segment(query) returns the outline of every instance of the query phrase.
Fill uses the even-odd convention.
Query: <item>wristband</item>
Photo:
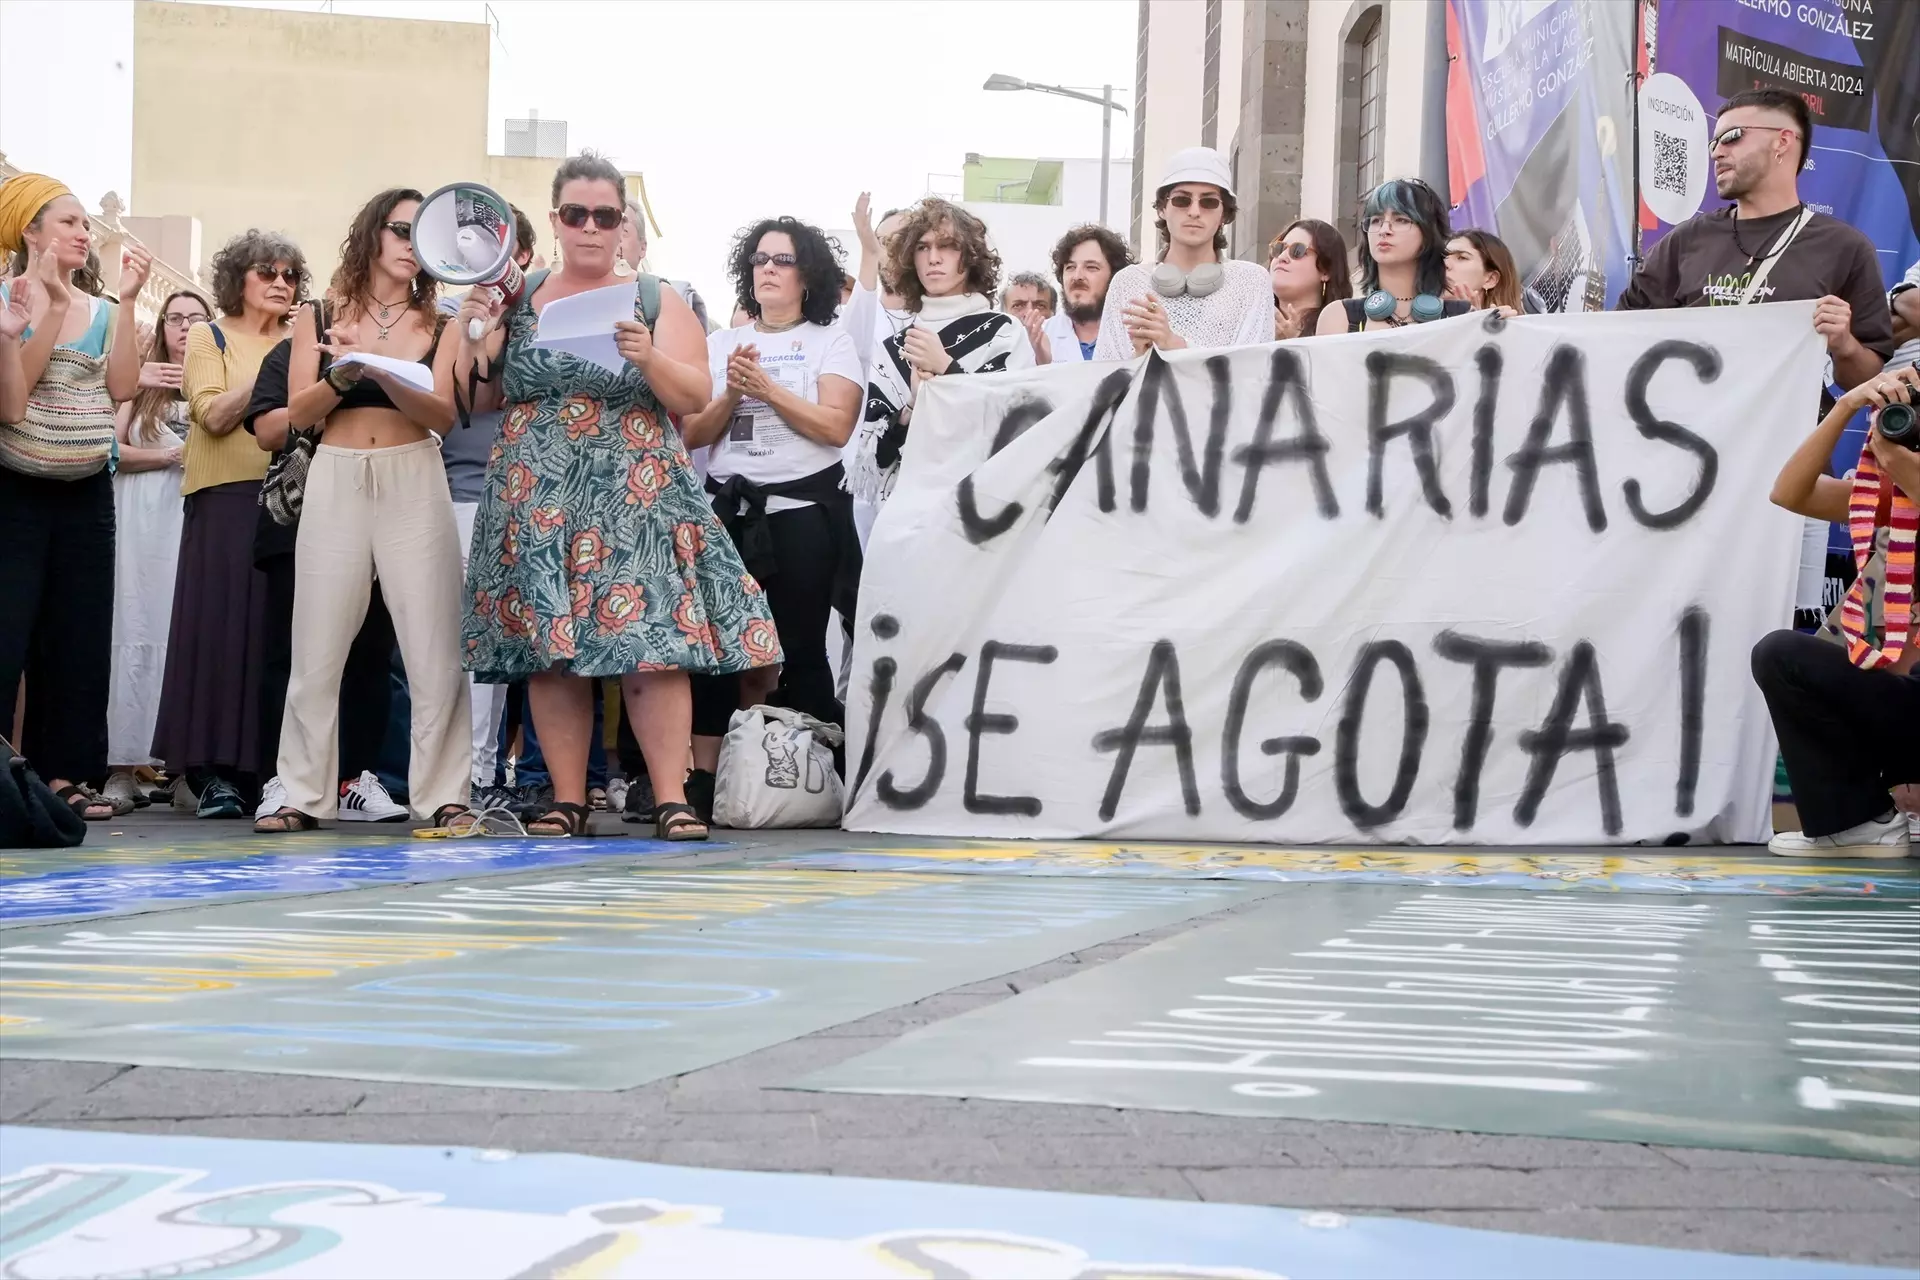
[[[344,398],[353,387],[353,380],[345,377],[337,366],[330,366],[326,376],[326,381],[336,394]]]

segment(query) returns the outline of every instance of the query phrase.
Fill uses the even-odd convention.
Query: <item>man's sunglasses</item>
[[[412,233],[413,225],[410,221],[388,221],[383,224],[385,230],[391,233],[404,242],[410,242]]]
[[[748,262],[755,268],[763,267],[770,264],[783,268],[790,268],[797,265],[797,259],[795,255],[790,253],[782,253],[770,254],[757,251],[750,256]]]
[[[1287,259],[1298,260],[1306,257],[1314,252],[1312,244],[1297,242],[1289,242],[1278,246],[1273,255],[1273,260]]]
[[[1793,133],[1797,131],[1788,127],[1766,126],[1734,126],[1726,129],[1711,139],[1710,149],[1737,144],[1748,130],[1760,130]]]
[[[278,268],[268,265],[258,265],[253,268],[254,274],[262,281],[270,284],[276,279],[282,279],[289,285],[297,288],[303,276],[301,271],[292,267]]]
[[[1192,206],[1196,198],[1189,193],[1177,192],[1169,195],[1167,203],[1177,209],[1186,209]],[[1221,197],[1210,195],[1196,197],[1200,208],[1207,211],[1218,210],[1222,205]]]
[[[564,204],[557,209],[557,216],[563,225],[572,229],[584,228],[590,217],[597,229],[605,231],[613,231],[621,225],[624,217],[624,209],[606,206],[588,207],[578,204]]]

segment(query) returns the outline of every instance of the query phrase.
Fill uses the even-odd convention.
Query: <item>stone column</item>
[[[1239,125],[1234,143],[1235,180],[1240,212],[1231,238],[1234,257],[1264,263],[1267,243],[1298,215],[1301,199],[1310,0],[1248,0],[1245,9]]]

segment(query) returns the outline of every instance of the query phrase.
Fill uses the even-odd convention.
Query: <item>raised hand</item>
[[[123,298],[136,294],[144,287],[150,276],[153,264],[153,256],[145,247],[134,244],[129,244],[123,247],[121,276],[119,284],[119,290]]]
[[[141,389],[156,389],[179,390],[183,388],[183,366],[179,364],[154,361],[142,363],[137,386]]]

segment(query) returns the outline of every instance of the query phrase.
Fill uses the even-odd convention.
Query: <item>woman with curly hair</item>
[[[195,291],[179,289],[165,298],[142,368],[142,388],[115,419],[120,456],[115,481],[116,538],[112,678],[108,726],[109,757],[112,770],[104,792],[119,805],[132,803],[140,791],[132,772],[161,763],[151,752],[164,669],[183,519],[180,471],[189,419],[183,388],[186,338],[194,325],[211,321],[211,305]]]
[[[849,332],[835,322],[843,276],[829,241],[819,229],[789,217],[763,219],[737,235],[729,265],[738,303],[750,322],[708,337],[714,400],[682,423],[689,448],[711,445],[707,490],[749,573],[763,586],[786,657],[781,670],[756,670],[732,680],[737,696],[709,700],[696,691],[695,770],[690,792],[704,790],[732,709],[769,701],[838,725],[844,721],[825,647],[829,613],[837,604],[849,618],[861,560],[841,458],[859,410],[864,376]]]
[[[1275,302],[1274,339],[1285,340],[1315,333],[1319,315],[1332,301],[1350,298],[1353,291],[1347,247],[1339,231],[1326,221],[1305,218],[1295,220],[1269,245],[1269,270]]]
[[[98,821],[114,816],[118,807],[93,790],[107,775],[114,548],[114,497],[109,464],[114,445],[115,404],[134,397],[141,370],[132,301],[151,271],[151,256],[135,245],[127,254],[118,284],[127,306],[102,298],[86,210],[65,185],[45,175],[22,172],[0,184],[0,252],[10,255],[11,278],[0,286],[0,732],[10,732],[23,675],[26,683],[25,744],[58,797],[84,819]]]
[[[692,715],[687,674],[735,674],[780,663],[781,649],[763,591],[745,568],[703,493],[671,413],[688,419],[713,399],[704,334],[687,302],[657,277],[616,272],[616,249],[627,196],[624,176],[605,159],[585,152],[562,162],[554,176],[550,217],[562,267],[529,275],[524,293],[493,331],[471,339],[469,322],[500,320],[498,297],[478,288],[467,296],[456,322],[455,386],[464,396],[470,376],[501,393],[507,408],[473,533],[464,634],[466,665],[483,684],[527,679],[529,707],[552,780],[555,800],[528,828],[536,835],[587,835],[586,778],[596,680],[618,676],[656,799],[654,830],[665,840],[703,840],[709,829],[685,799]],[[535,343],[540,309],[557,300],[615,286],[631,297],[633,319],[616,324],[615,344],[625,363],[618,371]]]
[[[896,283],[911,323],[879,345],[868,373],[869,388],[851,489],[856,497],[878,504],[892,493],[919,386],[932,377],[1032,367],[1036,363],[1032,345],[1020,322],[992,307],[1001,268],[1000,256],[990,247],[984,222],[947,200],[929,196],[908,211],[900,228],[887,243],[886,277]]]
[[[366,618],[376,572],[409,679],[412,723],[408,797],[413,814],[436,827],[467,808],[471,768],[470,692],[460,666],[461,558],[455,516],[438,440],[455,425],[452,372],[456,343],[440,341],[445,317],[437,307],[434,281],[418,267],[410,241],[421,192],[397,187],[374,196],[355,214],[325,299],[325,318],[309,307],[295,321],[288,367],[287,424],[290,430],[322,430],[308,473],[296,545],[291,668],[277,761],[281,803],[254,822],[259,833],[303,832],[342,811],[392,803],[371,775],[338,785],[340,686],[349,651]],[[363,355],[424,365],[430,391],[379,365],[347,359]]]
[[[184,378],[190,414],[182,483],[184,518],[164,682],[155,732],[155,753],[181,774],[202,818],[244,817],[263,769],[273,764],[259,759],[258,704],[266,583],[254,565],[253,546],[261,483],[269,459],[239,427],[262,360],[287,333],[289,314],[303,296],[309,274],[301,250],[281,234],[251,229],[234,237],[213,256],[213,297],[223,319],[193,327],[188,333]]]

